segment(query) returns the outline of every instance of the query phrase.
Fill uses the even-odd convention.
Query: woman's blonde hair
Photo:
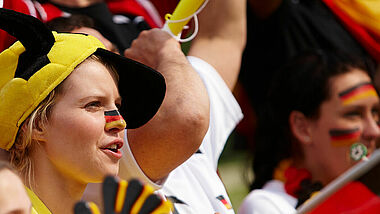
[[[34,177],[33,162],[31,158],[31,155],[35,148],[39,143],[38,139],[34,139],[33,134],[33,130],[42,130],[48,124],[51,113],[58,96],[64,92],[63,85],[62,83],[53,90],[50,93],[30,115],[23,123],[20,127],[19,131],[14,144],[9,151],[10,155],[10,162],[13,167],[18,171],[23,180],[25,185],[33,189],[34,183]],[[85,60],[91,60],[99,62],[105,66],[109,70],[113,77],[116,83],[118,80],[118,75],[115,69],[112,64],[94,55],[92,55]]]
[[[47,125],[49,116],[51,112],[56,99],[58,93],[56,92],[58,87],[51,92],[31,114],[26,121],[22,124],[17,136],[14,144],[10,150],[10,162],[13,167],[19,172],[27,186],[32,188],[32,185],[34,182],[33,166],[31,158],[31,154],[36,145],[38,145],[38,140],[34,139],[32,135],[34,129],[40,130]]]

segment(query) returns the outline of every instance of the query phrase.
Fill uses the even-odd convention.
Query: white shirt
[[[239,214],[292,214],[297,212],[295,208],[298,200],[292,196],[286,193],[283,182],[276,180],[272,180],[267,182],[262,189],[253,190],[253,191],[249,193],[242,203],[239,209]]]
[[[190,63],[200,76],[205,85],[209,96],[210,104],[210,119],[209,128],[198,151],[185,162],[172,171],[167,179],[154,183],[142,172],[133,156],[128,144],[124,148],[124,154],[121,160],[121,166],[127,175],[132,175],[148,183],[157,189],[162,188],[158,193],[166,196],[169,200],[174,201],[175,209],[174,214],[178,213],[183,214],[191,213],[198,214],[212,214],[216,213],[225,214],[233,214],[234,212],[224,186],[217,173],[217,166],[219,157],[223,149],[228,137],[237,124],[243,117],[240,107],[228,87],[215,69],[210,65],[201,59],[194,57],[187,57]],[[131,176],[122,176],[124,180]]]
[[[224,147],[228,137],[237,124],[243,117],[240,107],[228,87],[215,69],[210,65],[201,59],[194,57],[188,57],[189,61],[200,76],[204,83],[208,93],[210,101],[210,119],[209,128],[197,153],[191,156],[188,160],[171,172],[160,192],[173,201],[175,201],[174,205],[176,209],[174,213],[215,214],[213,213],[228,214],[233,214],[234,212],[224,186],[217,173],[217,166],[219,157]]]

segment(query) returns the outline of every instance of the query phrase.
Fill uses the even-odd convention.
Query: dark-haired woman
[[[380,130],[378,126],[379,116],[379,97],[372,84],[371,69],[365,61],[340,53],[330,53],[319,51],[311,51],[297,57],[280,70],[269,92],[269,105],[265,114],[266,120],[259,123],[258,136],[254,159],[255,180],[251,187],[253,191],[247,196],[239,210],[241,214],[254,213],[291,213],[315,193],[356,163],[358,159],[351,152],[355,145],[367,148],[369,156],[376,146],[375,141],[380,135]]]

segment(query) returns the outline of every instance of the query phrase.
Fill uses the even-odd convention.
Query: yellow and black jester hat
[[[162,75],[154,70],[140,63],[105,50],[101,42],[89,35],[50,32],[44,24],[34,17],[0,7],[0,27],[19,40],[9,48],[0,53],[0,148],[9,150],[14,143],[18,130],[21,125],[33,111],[47,96],[57,86],[82,62],[93,54],[109,61],[117,70],[119,77],[119,91],[122,98],[122,107],[120,111],[127,124],[127,129],[137,128],[145,124],[155,115],[163,100],[166,89],[165,81]]]

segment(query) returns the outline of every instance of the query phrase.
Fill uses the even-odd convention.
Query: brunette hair
[[[79,14],[72,14],[71,16],[67,17],[58,17],[47,22],[45,24],[50,30],[59,32],[64,33],[69,33],[75,29],[83,27],[94,28],[95,28],[95,25],[93,19],[88,16]]]

